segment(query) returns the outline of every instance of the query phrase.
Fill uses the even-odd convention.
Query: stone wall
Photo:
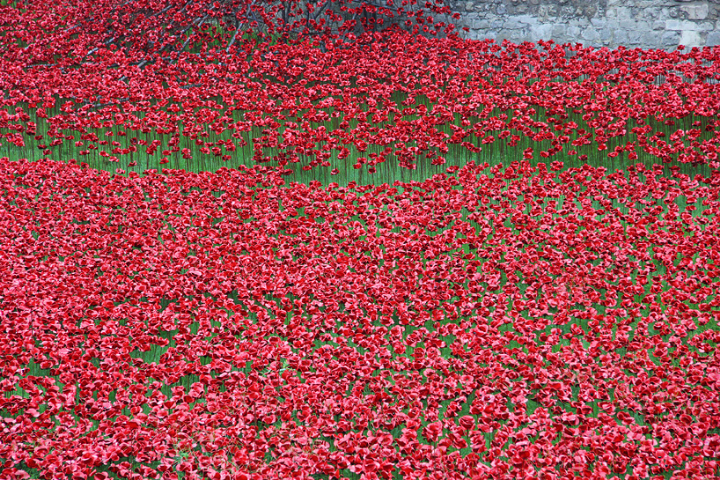
[[[462,37],[472,39],[492,38],[499,43],[505,39],[517,43],[551,39],[558,43],[580,43],[587,46],[615,48],[621,46],[636,48],[673,50],[679,45],[698,47],[720,45],[720,0],[466,0],[446,0],[446,4],[462,15],[461,19],[455,22]],[[461,27],[467,27],[470,31],[462,32]]]

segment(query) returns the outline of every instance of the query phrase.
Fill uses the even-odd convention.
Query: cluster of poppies
[[[720,473],[720,384],[718,308],[720,176],[690,178],[674,167],[671,177],[640,165],[621,171],[516,162],[508,167],[472,163],[421,182],[379,186],[287,184],[276,169],[258,167],[199,174],[175,171],[117,175],[53,161],[12,162],[0,160],[0,345],[0,478],[210,478],[214,479],[319,478],[610,478],[716,478]]]
[[[672,52],[619,49],[613,51],[545,42],[519,44],[464,40],[455,35],[438,38],[409,34],[396,28],[353,35],[300,36],[280,41],[277,37],[246,34],[217,18],[215,24],[187,29],[171,38],[185,48],[173,51],[137,46],[131,33],[147,29],[121,27],[92,30],[75,1],[72,7],[49,9],[38,4],[24,8],[0,7],[2,18],[0,89],[6,92],[0,102],[0,151],[11,159],[48,157],[66,161],[72,158],[103,168],[133,170],[167,167],[193,169],[195,164],[235,167],[259,162],[296,170],[326,168],[336,174],[347,168],[375,172],[382,163],[413,169],[420,163],[440,165],[457,158],[490,160],[508,156],[546,161],[570,157],[579,165],[593,158],[603,157],[608,167],[638,160],[718,165],[718,48]],[[115,17],[159,22],[174,9],[123,15],[109,9]],[[185,3],[170,2],[177,10]]]
[[[0,4],[0,412],[0,479],[387,479],[536,478],[712,479],[720,477],[720,295],[719,48],[661,51],[595,49],[549,42],[517,44],[462,40],[445,18],[453,15],[440,1],[322,2],[220,0],[16,2]],[[349,170],[414,169],[426,162],[445,172],[422,181],[363,185],[347,180]],[[291,170],[330,171],[338,182],[289,183]],[[217,172],[190,173],[206,157]],[[688,175],[687,165],[704,165],[703,175]]]

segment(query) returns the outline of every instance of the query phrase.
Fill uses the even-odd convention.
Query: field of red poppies
[[[550,42],[518,45],[466,40],[454,33],[443,6],[362,2],[310,3],[180,0],[165,2],[4,1],[0,7],[0,172],[0,479],[518,479],[711,479],[720,477],[720,286],[720,121],[720,48],[662,51],[596,49]],[[381,17],[395,25],[379,29]]]

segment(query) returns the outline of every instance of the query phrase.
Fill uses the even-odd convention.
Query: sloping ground
[[[609,477],[717,478],[720,449],[720,366],[718,362],[718,178],[699,181],[678,173],[670,178],[632,168],[621,174],[587,167],[560,172],[517,162],[511,168],[468,165],[420,183],[389,186],[286,185],[270,168],[197,174],[176,171],[124,177],[55,162],[10,162],[0,161],[0,340],[3,350],[0,366],[0,458],[5,463],[0,478],[26,478],[25,472],[50,478],[159,478],[160,473],[187,478],[430,478]]]

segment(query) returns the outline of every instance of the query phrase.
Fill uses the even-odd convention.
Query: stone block
[[[620,20],[617,25],[620,29],[631,30],[647,30],[651,29],[650,23],[643,21],[636,21],[632,19],[626,20]]]
[[[702,32],[711,31],[715,30],[713,23],[708,21],[706,21],[698,24],[699,29],[697,30]]]
[[[468,24],[470,24],[472,29],[477,29],[481,30],[486,29],[491,29],[492,27],[492,22],[487,19],[476,17],[473,21]]]
[[[720,31],[714,31],[709,33],[708,33],[705,44],[707,46],[716,46],[720,45]]]
[[[519,18],[512,16],[514,17],[507,17],[502,25],[503,28],[510,29],[519,29],[524,28],[528,26],[528,24],[532,24],[537,23],[537,19],[531,22],[522,22],[517,19]]]
[[[614,43],[619,46],[623,46],[638,45],[641,39],[641,32],[636,30],[619,30],[615,32]]]
[[[605,16],[610,19],[623,19],[634,18],[633,9],[627,3],[633,4],[630,2],[624,2],[623,5],[608,6]]]
[[[497,40],[498,34],[498,32],[490,30],[491,31],[484,31],[482,35],[482,38]]]
[[[527,24],[535,24],[538,22],[538,18],[532,15],[516,15],[512,18],[516,21],[520,23]]]
[[[647,31],[645,30],[631,30],[629,31],[628,32],[628,45],[640,45],[642,41],[642,36],[644,31]]]
[[[662,36],[660,32],[643,32],[641,39],[641,45],[645,48],[663,48],[662,41]]]
[[[537,24],[535,25],[530,25],[529,30],[529,35],[533,40],[530,41],[536,42],[538,40],[551,40],[552,34],[553,24]]]
[[[695,4],[689,5],[684,5],[679,8],[683,11],[688,15],[688,19],[693,20],[702,20],[707,18],[709,13],[709,6],[707,2],[703,2]]]
[[[680,43],[681,32],[675,31],[664,31],[661,36],[661,45],[665,48],[679,45]]]
[[[649,21],[656,20],[662,16],[662,9],[658,7],[650,7],[646,8],[641,8],[639,12],[638,19],[643,19]]]
[[[600,36],[598,32],[594,27],[590,26],[582,31],[579,36],[584,40],[590,42],[597,42],[600,40]]]
[[[669,19],[665,23],[665,29],[673,31],[709,31],[714,29],[712,22],[696,22],[688,20]]]
[[[687,47],[698,47],[702,46],[702,38],[700,33],[696,31],[683,31],[679,40],[679,44],[684,45]]]
[[[612,32],[609,28],[605,28],[599,31],[600,35],[600,42],[604,45],[609,45],[612,40],[613,34],[612,36]]]
[[[556,40],[558,39],[566,36],[567,29],[565,25],[559,24],[552,26],[551,37],[551,38]]]
[[[578,26],[573,25],[567,27],[566,35],[569,37],[578,39],[583,29]]]

